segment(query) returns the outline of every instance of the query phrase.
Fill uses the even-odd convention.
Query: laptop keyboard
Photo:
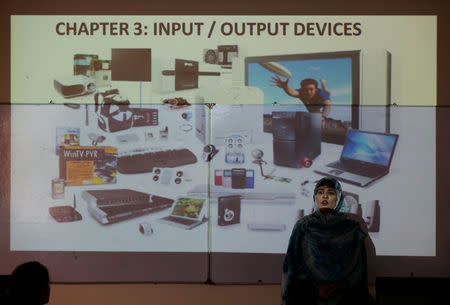
[[[185,225],[190,225],[196,223],[198,223],[198,220],[188,219],[177,217],[171,216],[167,216],[162,219],[178,223]]]
[[[358,175],[372,178],[377,176],[381,174],[383,171],[378,167],[373,165],[367,164],[352,164],[348,162],[338,161],[331,163],[327,166],[338,169]]]

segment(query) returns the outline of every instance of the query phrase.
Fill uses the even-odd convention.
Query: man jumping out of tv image
[[[278,76],[273,76],[271,80],[272,84],[284,90],[286,94],[292,97],[300,99],[310,113],[322,113],[322,131],[328,134],[336,134],[345,135],[349,126],[347,126],[341,121],[328,118],[331,110],[331,93],[327,86],[326,80],[322,79],[320,80],[321,88],[319,88],[318,83],[315,79],[307,78],[303,79],[300,83],[300,89],[294,89],[288,85],[289,79],[283,80]]]

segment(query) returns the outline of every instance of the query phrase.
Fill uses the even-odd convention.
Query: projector
[[[60,94],[66,98],[69,98],[88,94],[93,93],[96,89],[96,84],[94,80],[90,78],[83,75],[76,75],[72,76],[60,78],[54,80],[54,87]]]

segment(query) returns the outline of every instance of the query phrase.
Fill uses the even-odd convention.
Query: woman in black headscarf
[[[327,177],[320,180],[316,185],[314,191],[314,212],[298,221],[294,227],[289,243],[283,266],[282,305],[311,304],[373,304],[373,300],[368,291],[366,239],[368,239],[367,228],[363,220],[356,215],[348,214],[348,207],[343,197],[340,183],[335,179]]]

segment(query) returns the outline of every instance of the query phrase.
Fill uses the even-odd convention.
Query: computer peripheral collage
[[[151,49],[111,49],[111,59],[101,59],[95,54],[79,53],[74,55],[73,74],[71,82],[58,78],[54,80],[54,88],[66,101],[66,106],[85,103],[85,107],[68,107],[66,111],[78,112],[82,118],[78,126],[57,126],[56,150],[59,160],[59,176],[65,188],[76,187],[73,195],[86,201],[88,214],[100,224],[107,225],[149,215],[161,215],[162,211],[168,211],[168,216],[159,218],[158,223],[172,224],[189,230],[209,221],[218,229],[237,228],[255,232],[275,231],[283,232],[310,211],[311,182],[321,175],[332,176],[346,183],[365,187],[388,173],[398,135],[358,129],[356,113],[343,107],[339,114],[332,111],[326,119],[320,111],[280,101],[271,98],[282,89],[267,86],[274,77],[293,78],[295,70],[309,62],[314,56],[291,55],[247,57],[240,55],[238,45],[223,45],[215,49],[206,49],[202,61],[178,59],[157,71],[152,57],[156,53]],[[380,200],[370,200],[359,203],[355,196],[347,196],[351,212],[363,217],[372,233],[380,230]],[[221,79],[231,73],[233,78],[241,67],[245,68],[245,83],[211,94],[210,86],[201,87],[203,78]],[[351,59],[345,63],[350,66],[358,61],[358,51],[329,53],[329,59],[339,61],[341,57]],[[153,221],[139,222],[139,233],[149,236],[158,230]],[[130,82],[139,84],[140,91],[138,100],[126,96],[126,85]],[[146,83],[151,83],[158,100],[143,98],[141,86]],[[383,153],[368,159],[357,153],[367,145]],[[330,152],[342,147],[341,162],[328,163]],[[266,220],[258,216],[267,204],[278,211]],[[57,221],[75,221],[83,218],[57,216],[52,207],[51,215]],[[295,209],[299,216],[286,221],[284,215]],[[221,103],[223,93],[229,97],[230,105]],[[386,145],[390,146],[390,155],[384,155]],[[374,143],[383,143],[382,148],[374,148]],[[352,86],[355,80],[343,77]]]
[[[319,32],[321,25],[336,24],[327,16],[115,16],[112,23],[108,16],[46,16],[11,15],[10,104],[3,113],[5,129],[4,146],[7,200],[4,206],[6,251],[27,255],[45,253],[69,263],[76,257],[81,262],[127,258],[133,263],[128,279],[133,281],[176,280],[179,275],[157,271],[161,263],[185,267],[185,281],[197,281],[194,274],[219,282],[244,279],[251,274],[251,281],[275,282],[276,272],[246,272],[245,266],[256,257],[262,265],[273,267],[288,247],[291,233],[296,224],[322,217],[316,207],[332,207],[321,199],[316,206],[314,188],[318,181],[327,176],[339,181],[342,188],[342,216],[357,221],[373,242],[378,256],[391,261],[411,257],[439,257],[441,248],[442,201],[437,194],[441,187],[442,111],[436,91],[436,58],[436,18],[432,16],[344,16],[340,22],[361,23],[361,33],[352,37]],[[98,24],[102,20],[108,23],[108,31],[78,34],[81,25]],[[128,35],[113,35],[109,29],[111,24],[128,24]],[[101,263],[93,273],[101,283],[109,278]],[[86,272],[75,272],[77,280],[86,281]],[[415,41],[427,41],[420,48],[410,47]],[[267,27],[258,36],[257,24]],[[224,265],[234,265],[233,270],[222,270]],[[307,24],[313,24],[314,32],[308,32]],[[171,32],[178,24],[186,28]],[[305,33],[294,33],[304,25]],[[60,273],[60,281],[71,275]],[[284,34],[279,26],[286,22]]]

